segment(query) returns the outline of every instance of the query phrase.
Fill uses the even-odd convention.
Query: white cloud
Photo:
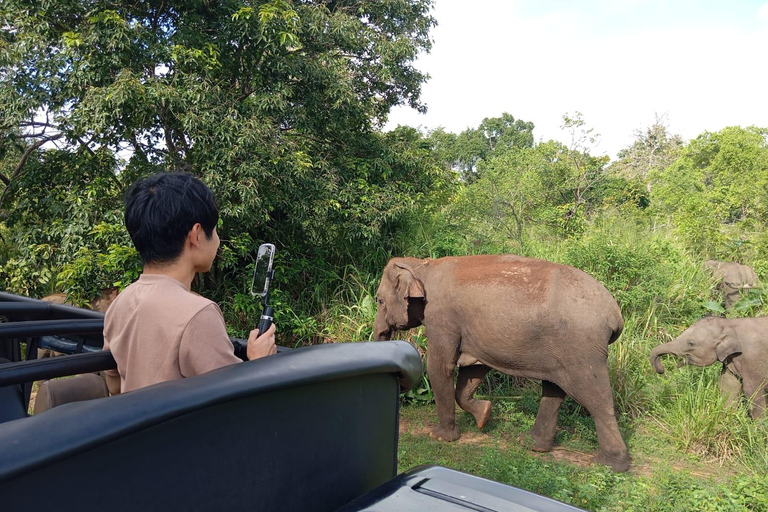
[[[768,3],[766,3],[761,6],[758,10],[758,18],[764,21],[768,21]]]
[[[421,58],[416,65],[433,76],[424,86],[422,97],[430,109],[426,117],[405,109],[394,110],[389,125],[404,124],[434,128],[442,126],[454,133],[477,125],[486,117],[500,116],[503,111],[535,124],[536,139],[569,141],[560,127],[563,114],[580,111],[588,125],[603,135],[599,151],[612,156],[632,142],[635,131],[650,125],[658,114],[667,114],[671,130],[687,138],[733,125],[768,125],[768,102],[763,91],[767,76],[762,50],[768,46],[765,32],[749,32],[726,27],[708,26],[677,28],[648,28],[623,33],[616,30],[597,33],[589,29],[587,15],[571,11],[557,11],[538,16],[523,16],[520,2],[498,2],[496,9],[488,0],[477,3],[477,9],[469,9],[466,3],[438,2],[435,14],[440,24],[434,32],[435,43],[432,54]],[[768,13],[768,3],[759,12]]]

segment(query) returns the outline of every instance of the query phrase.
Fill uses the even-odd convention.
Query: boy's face
[[[220,240],[216,228],[214,228],[210,239],[207,238],[203,230],[201,230],[200,246],[202,250],[202,255],[198,272],[206,272],[210,269],[215,258],[220,244]]]

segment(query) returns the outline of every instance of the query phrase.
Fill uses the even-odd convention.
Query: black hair
[[[141,257],[143,264],[172,262],[179,257],[183,249],[186,236],[196,223],[200,223],[208,239],[211,239],[219,218],[218,208],[212,191],[201,181],[191,174],[178,172],[161,172],[137,181],[125,194],[125,224],[132,240]]]

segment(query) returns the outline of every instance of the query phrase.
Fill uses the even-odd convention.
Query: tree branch
[[[75,138],[81,145],[81,147],[84,147],[87,152],[92,156],[96,155],[95,154],[91,148],[89,147],[88,143],[84,142],[80,137]]]
[[[55,135],[41,139],[29,146],[25,151],[11,176],[11,180],[16,178],[21,171],[31,153],[39,148],[46,143],[54,141],[59,139],[64,136],[63,132]],[[2,204],[2,200],[0,200],[0,204]]]
[[[10,178],[0,173],[0,180],[6,185],[0,198],[0,209],[4,201],[9,190],[11,181],[18,177],[22,170],[27,160],[32,153],[43,145],[48,142],[54,141],[63,137],[64,137],[63,132],[55,135],[42,139],[29,146],[24,152],[19,162],[13,172]]]

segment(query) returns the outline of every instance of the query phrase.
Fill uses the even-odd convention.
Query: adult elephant
[[[718,280],[718,289],[723,293],[724,299],[724,305],[726,309],[731,309],[735,303],[739,301],[742,291],[759,286],[758,277],[754,270],[748,266],[733,262],[726,262],[715,260],[707,260],[704,265],[706,269],[710,270]]]
[[[430,434],[438,440],[453,441],[461,435],[455,421],[454,395],[460,407],[473,415],[480,429],[490,417],[491,402],[474,399],[474,394],[490,367],[511,375],[542,380],[542,398],[534,426],[529,433],[536,451],[549,451],[553,446],[559,409],[566,393],[583,405],[594,418],[600,449],[594,460],[621,472],[628,469],[630,460],[616,420],[607,364],[608,345],[617,339],[623,327],[621,312],[615,300],[602,284],[578,269],[541,260],[509,255],[483,255],[422,260],[411,258],[393,258],[385,267],[377,294],[378,308],[374,329],[376,340],[390,339],[394,331],[425,325],[428,342],[427,370],[435,397],[439,424]],[[457,365],[459,369],[455,390],[454,377]]]
[[[730,319],[721,317],[706,317],[695,322],[679,336],[670,342],[659,345],[652,350],[650,357],[654,369],[660,374],[665,373],[660,356],[670,354],[682,358],[689,364],[700,366],[708,366],[719,360],[724,366],[720,381],[721,390],[726,397],[729,403],[738,399],[741,392],[752,400],[751,417],[756,418],[762,415],[766,406],[766,391],[768,371],[768,317]]]

